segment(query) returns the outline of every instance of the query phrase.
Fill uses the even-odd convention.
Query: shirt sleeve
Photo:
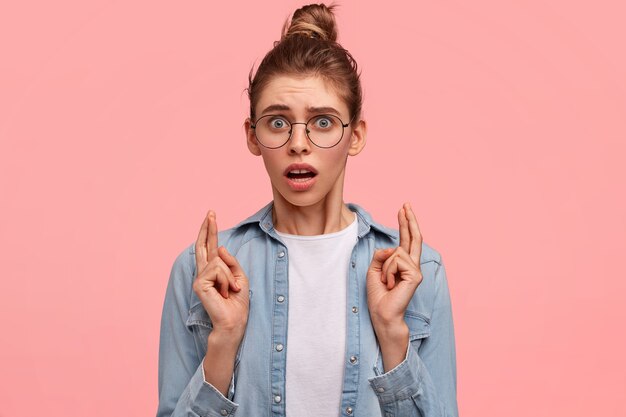
[[[158,378],[159,398],[157,417],[208,416],[222,417],[227,416],[235,416],[238,405],[232,401],[234,394],[234,382],[232,379],[228,399],[218,390],[204,379],[203,356],[196,345],[193,334],[185,324],[189,313],[189,303],[194,275],[193,265],[189,258],[191,254],[185,251],[175,260],[170,274],[163,307],[160,333]]]
[[[443,263],[439,263],[435,272],[435,296],[430,324],[431,330],[429,337],[423,338],[418,350],[409,342],[405,359],[394,368],[383,374],[375,368],[377,376],[369,379],[370,384],[377,396],[383,415],[391,415],[399,417],[459,417],[456,396],[456,358],[454,333],[451,304],[445,269]]]

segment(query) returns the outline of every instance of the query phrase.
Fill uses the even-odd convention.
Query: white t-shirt
[[[349,226],[337,232],[312,236],[291,235],[276,231],[287,248],[289,258],[288,325],[286,367],[285,407],[287,417],[330,416],[340,415],[341,400],[345,362],[346,321],[348,268],[352,251],[357,240],[358,231],[357,215]]]

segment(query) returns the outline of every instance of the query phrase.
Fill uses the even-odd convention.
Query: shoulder
[[[443,265],[442,256],[439,251],[427,243],[423,241],[421,246],[420,261],[420,269],[423,278],[410,303],[406,310],[429,320],[436,302],[437,296],[443,286],[447,285],[443,271]],[[367,231],[367,237],[372,240],[372,248],[369,250],[396,247],[399,245],[399,230],[397,229],[388,227],[374,220],[371,215],[359,206],[352,204],[351,209],[357,212]]]
[[[192,308],[200,302],[193,290],[193,283],[197,275],[196,266],[196,241],[189,244],[180,251],[173,262],[168,283],[168,288],[166,297],[173,297],[179,305]],[[260,237],[263,233],[259,231],[258,225],[256,228],[251,224],[238,225],[228,229],[218,232],[218,246],[224,246],[232,254],[236,256],[242,247],[248,242],[254,241],[256,237]],[[254,249],[250,252],[256,252]]]
[[[376,221],[365,209],[358,205],[350,202],[348,205],[351,210],[356,212],[361,224],[360,230],[365,230],[369,232],[374,240],[375,248],[381,248],[399,246],[399,230],[394,228],[388,227]],[[420,257],[420,264],[430,263],[441,264],[441,256],[438,251],[423,241]]]
[[[263,237],[263,232],[257,227],[251,224],[239,225],[218,232],[218,245],[226,247],[231,254],[235,254],[240,247],[258,237]],[[177,256],[174,261],[173,269],[195,273],[195,264],[196,242],[194,241],[185,247]]]
[[[438,250],[423,241],[422,243],[420,257],[420,265],[429,263],[433,263],[438,265],[442,264],[442,257]],[[388,233],[382,234],[374,232],[375,239],[377,248],[382,248],[395,246],[399,246],[399,231],[392,229],[388,229]]]

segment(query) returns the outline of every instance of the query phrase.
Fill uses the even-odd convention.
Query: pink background
[[[362,69],[369,134],[365,152],[349,161],[345,200],[359,203],[383,223],[396,227],[396,211],[405,200],[413,203],[425,240],[441,252],[447,266],[457,337],[459,408],[462,416],[626,416],[625,304],[626,200],[625,195],[626,101],[625,7],[621,1],[475,1],[342,2],[338,15],[341,43],[353,53]],[[262,161],[246,151],[242,126],[249,105],[244,91],[249,70],[277,40],[283,20],[301,2],[7,1],[0,8],[0,261],[3,269],[0,284],[0,416],[154,416],[157,403],[157,361],[160,315],[169,272],[174,259],[195,237],[207,209],[217,210],[220,229],[232,226],[272,199]]]

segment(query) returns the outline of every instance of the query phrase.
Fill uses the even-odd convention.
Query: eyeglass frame
[[[312,143],[319,148],[325,149],[329,149],[338,145],[342,140],[345,132],[345,128],[349,126],[354,119],[355,115],[353,115],[349,122],[344,124],[343,120],[337,115],[331,114],[320,114],[312,116],[305,122],[291,122],[285,117],[279,114],[268,114],[260,117],[252,124],[250,126],[254,131],[255,137],[260,145],[266,148],[271,149],[276,149],[280,148],[289,142],[293,134],[293,125],[300,124],[305,125],[305,133],[308,140]],[[340,121],[342,128],[342,133],[340,137],[337,142],[333,145],[327,147],[318,145],[310,138],[309,134],[308,123],[315,118],[323,116],[327,116],[336,117]],[[285,142],[280,145],[276,147],[271,147],[264,145],[258,137],[256,133],[256,126],[261,119],[273,116],[279,116],[284,118],[289,124],[290,128],[289,135]]]

